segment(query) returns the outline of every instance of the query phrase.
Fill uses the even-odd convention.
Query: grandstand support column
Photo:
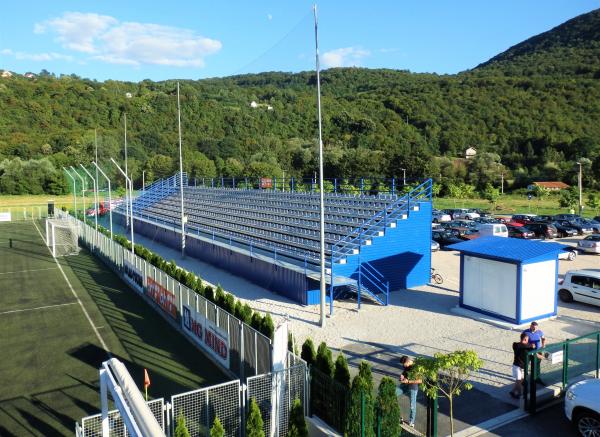
[[[86,209],[85,198],[85,186],[86,188],[85,180],[77,171],[73,166],[70,166],[71,170],[77,175],[82,182],[82,193],[83,213],[83,219],[85,222],[85,213]]]
[[[131,229],[131,251],[134,255],[134,228],[133,211],[131,195],[129,196],[129,208],[128,208],[130,216],[131,222],[130,231]],[[132,181],[123,170],[111,156],[111,161],[125,178],[126,182],[126,192],[127,190],[127,183],[132,190]]]
[[[318,122],[319,144],[319,171],[320,205],[320,326],[325,328],[325,301],[326,287],[325,264],[325,234],[324,211],[324,195],[323,172],[323,151],[322,128],[321,100],[320,81],[319,49],[318,48],[318,29],[317,8],[316,3],[313,8],[314,14],[315,36],[315,56],[317,91]]]
[[[96,167],[97,171],[99,171],[106,180],[108,185],[108,193],[109,202],[108,204],[109,216],[110,238],[112,242],[113,237],[113,233],[112,210],[112,205],[111,184],[110,180],[104,172],[98,165],[97,162],[93,162],[94,166]]]
[[[73,190],[74,210],[74,214],[76,217],[77,213],[77,207],[76,188],[76,181],[75,179],[65,167],[63,167],[63,171],[70,177],[73,182]]]
[[[98,199],[97,182],[93,177],[91,173],[81,164],[80,165],[86,174],[92,179],[94,188],[95,213],[95,228],[97,232],[98,230]],[[96,235],[96,246],[97,244],[97,233]]]
[[[183,180],[183,172],[182,149],[182,140],[181,119],[180,96],[180,89],[179,82],[177,82],[177,98],[178,120],[179,153],[179,169],[180,197],[181,219],[181,250],[182,258],[185,258],[185,245],[186,241],[185,228],[185,223],[186,221],[184,211],[184,203]]]

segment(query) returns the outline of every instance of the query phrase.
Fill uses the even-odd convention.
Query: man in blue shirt
[[[528,339],[528,344],[533,345],[536,350],[538,350],[545,347],[546,341],[543,331],[539,330],[538,323],[534,321],[531,323],[530,328],[523,331],[523,334],[527,335]],[[541,384],[540,373],[540,362],[543,357],[541,354],[537,354],[536,365],[536,381]]]

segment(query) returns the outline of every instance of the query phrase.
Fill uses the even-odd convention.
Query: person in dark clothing
[[[400,386],[397,390],[397,395],[404,394],[408,394],[410,397],[410,407],[409,426],[414,427],[416,417],[417,399],[419,385],[422,381],[419,379],[411,380],[409,377],[409,373],[414,363],[412,359],[407,356],[402,356],[399,363],[403,366],[403,371],[399,378]]]
[[[514,354],[512,369],[512,374],[515,379],[515,383],[514,388],[510,392],[511,397],[518,399],[522,396],[524,373],[526,357],[528,351],[536,348],[536,343],[529,343],[529,336],[525,333],[521,333],[519,342],[514,342],[512,346]]]

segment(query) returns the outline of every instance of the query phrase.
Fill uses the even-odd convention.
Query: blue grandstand
[[[186,254],[224,269],[305,305],[317,304],[319,300],[319,193],[188,185],[184,174],[184,208],[186,219]],[[431,180],[427,180],[405,194],[356,195],[329,193],[325,194],[325,217],[326,265],[328,297],[356,296],[359,303],[363,297],[387,306],[390,291],[422,285],[430,281],[431,215]],[[152,184],[133,202],[135,231],[175,248],[181,248],[179,178],[178,174]],[[125,210],[123,205],[117,212],[123,217]]]

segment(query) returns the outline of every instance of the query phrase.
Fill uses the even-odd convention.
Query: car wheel
[[[565,289],[560,289],[558,293],[560,299],[564,302],[572,302],[573,300],[573,298],[572,293]]]
[[[572,250],[570,250],[567,259],[570,261],[576,260],[575,259],[577,255],[576,251]]]
[[[574,421],[575,427],[581,436],[596,436],[600,435],[600,415],[597,414],[591,411],[584,411],[576,415]]]

